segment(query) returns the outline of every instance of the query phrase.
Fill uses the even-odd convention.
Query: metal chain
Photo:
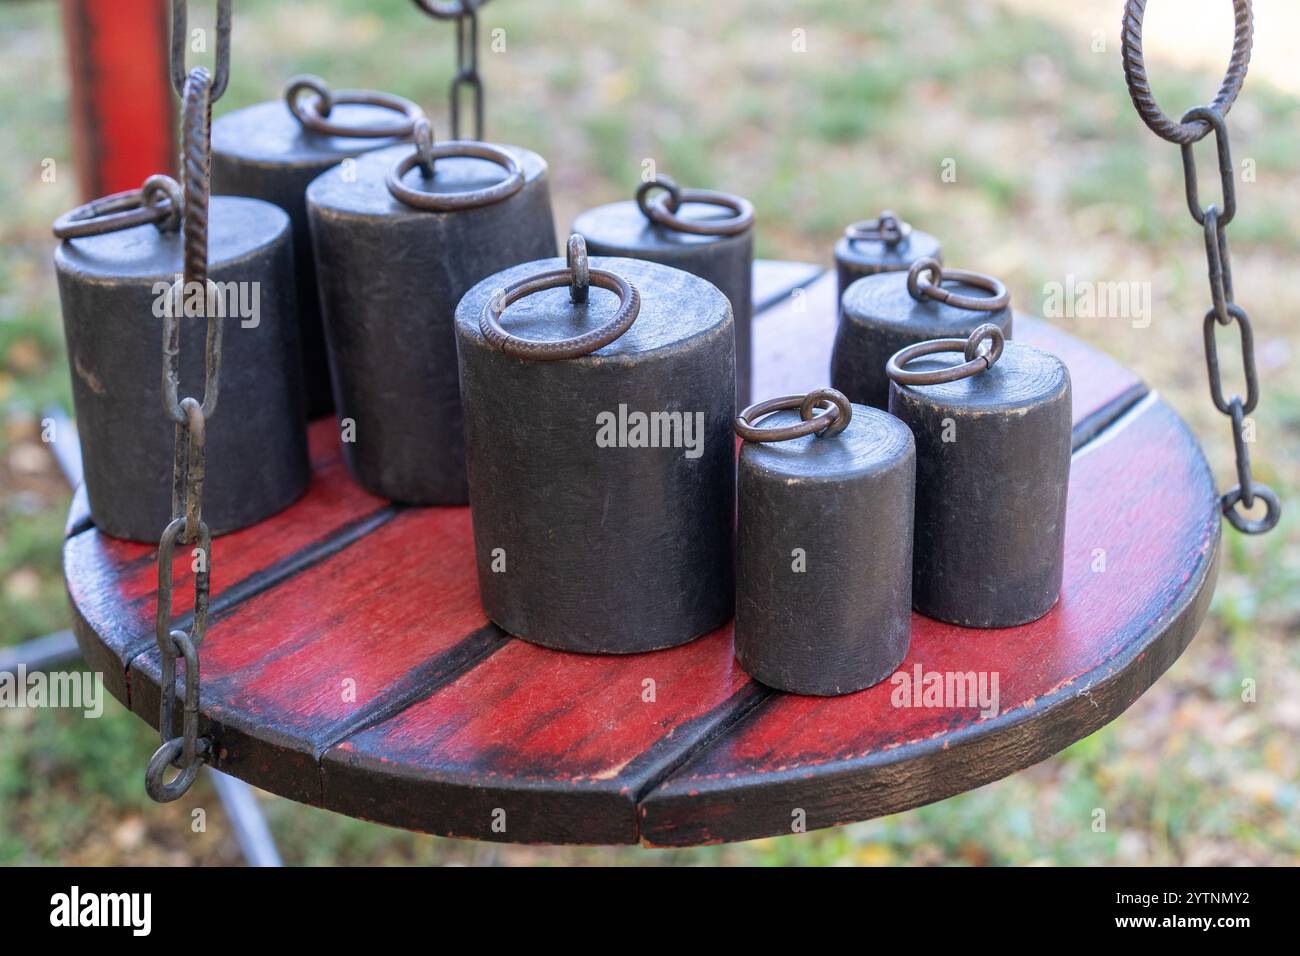
[[[212,751],[211,740],[199,737],[200,671],[199,650],[207,630],[212,564],[210,531],[202,512],[206,462],[206,424],[216,411],[219,394],[223,328],[208,275],[208,221],[210,190],[210,133],[215,84],[206,68],[196,67],[189,72],[182,88],[181,172],[183,200],[182,226],[183,270],[163,317],[162,401],[165,414],[175,423],[171,520],[160,538],[155,634],[161,657],[159,733],[161,744],[149,762],[145,777],[146,792],[157,802],[170,802],[185,795]],[[203,400],[180,396],[181,321],[197,289],[207,319]],[[193,618],[189,631],[171,628],[174,586],[174,558],[177,543],[193,547]],[[175,737],[176,665],[178,656],[184,659],[184,695],[181,735]],[[164,780],[169,764],[180,771],[170,782]],[[172,21],[184,29],[183,1],[180,19]]]
[[[172,0],[171,7],[172,18],[171,29],[170,72],[173,89],[177,96],[183,99],[187,76],[185,64],[188,35],[187,22],[187,0]],[[228,83],[230,64],[230,40],[232,20],[231,0],[217,0],[216,19],[216,29],[215,78],[212,85],[210,100],[215,103],[223,94]]]
[[[1252,325],[1246,311],[1235,303],[1226,227],[1236,215],[1234,168],[1225,117],[1240,90],[1249,62],[1253,38],[1253,16],[1250,0],[1234,0],[1235,30],[1233,51],[1228,71],[1212,105],[1190,108],[1176,125],[1156,105],[1147,82],[1142,52],[1142,20],[1147,0],[1127,0],[1123,25],[1123,58],[1130,95],[1143,120],[1159,137],[1178,144],[1181,150],[1187,205],[1194,220],[1203,227],[1212,305],[1203,320],[1203,335],[1210,394],[1217,409],[1231,419],[1238,482],[1219,498],[1223,514],[1238,531],[1249,534],[1265,533],[1275,527],[1281,515],[1280,499],[1268,486],[1253,480],[1248,447],[1246,417],[1258,406],[1259,394]],[[1238,324],[1247,397],[1225,397],[1217,349],[1216,327]],[[1212,132],[1215,137],[1223,206],[1200,206],[1194,145]],[[1261,518],[1247,518],[1237,506],[1252,509],[1257,497],[1265,502],[1267,510]]]
[[[462,92],[467,86],[472,94],[474,114],[474,140],[482,141],[484,133],[484,88],[478,70],[478,8],[487,0],[414,0],[417,7],[436,19],[454,19],[456,23],[456,74],[450,84],[450,115],[452,139],[461,140],[461,107]]]

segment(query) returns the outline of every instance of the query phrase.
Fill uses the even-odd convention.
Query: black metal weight
[[[1013,318],[1005,286],[993,277],[963,270],[943,269],[935,259],[923,259],[913,263],[908,272],[891,272],[867,276],[850,284],[841,301],[840,318],[832,354],[831,377],[833,387],[847,395],[851,401],[885,409],[889,399],[889,379],[884,370],[889,357],[906,346],[931,339],[967,335],[982,323],[995,323],[1008,338],[1012,333]]]
[[[555,238],[544,159],[528,150],[467,141],[434,143],[424,120],[417,122],[417,147],[399,146],[358,157],[352,178],[336,167],[314,180],[307,193],[323,316],[346,457],[356,478],[367,490],[403,503],[426,505],[463,505],[467,500],[463,434],[453,317],[462,295],[479,280],[515,264],[554,254]]]
[[[96,526],[113,536],[154,543],[171,518],[174,427],[158,398],[164,308],[175,308],[170,291],[182,272],[182,239],[166,217],[120,229],[105,231],[101,213],[129,216],[143,208],[179,209],[179,202],[121,194],[61,217],[55,233],[67,237],[56,250],[55,258],[89,506]],[[211,282],[217,283],[213,303],[226,311],[220,408],[206,428],[207,461],[203,517],[215,535],[255,523],[289,505],[305,491],[309,474],[304,423],[289,218],[280,208],[243,196],[211,198],[208,231]],[[183,388],[203,387],[207,319],[200,316],[203,294],[186,295],[181,325],[180,379]]]
[[[969,337],[935,340],[910,346],[889,359],[888,374],[892,380],[889,410],[912,430],[916,440],[917,476],[913,602],[917,611],[934,618],[967,627],[993,628],[1021,625],[1047,614],[1059,596],[1063,573],[1065,517],[1071,453],[1071,389],[1068,370],[1057,357],[1021,343],[1004,342],[1000,328],[990,323],[973,331]],[[926,358],[944,352],[964,353],[964,363]]]
[[[635,199],[608,204],[586,211],[575,220],[572,231],[583,236],[592,256],[621,256],[661,263],[689,272],[712,283],[729,299],[734,317],[736,348],[736,409],[749,402],[752,357],[751,330],[752,315],[753,207],[746,199],[722,192],[682,189],[667,177],[661,176],[641,184]]]
[[[907,271],[916,261],[927,258],[942,262],[941,246],[938,240],[930,234],[917,230],[886,209],[877,219],[858,221],[846,227],[834,250],[837,274],[837,301],[842,298],[848,287],[859,278],[884,272]]]
[[[456,319],[478,579],[483,608],[495,623],[526,640],[565,651],[629,654],[682,644],[727,622],[733,609],[734,436],[734,333],[728,300],[710,283],[677,269],[629,258],[586,258],[580,235],[573,237],[568,262],[554,258],[506,269],[471,288],[457,308]]]
[[[420,110],[413,102],[390,94],[364,90],[331,90],[316,76],[298,76],[287,82],[284,99],[254,105],[222,116],[212,124],[212,193],[261,198],[286,210],[291,220],[307,414],[311,419],[333,411],[329,371],[322,328],[305,193],[311,180],[342,161],[409,139]]]
[[[736,430],[745,440],[739,458],[735,646],[738,660],[749,674],[767,685],[796,694],[835,695],[861,690],[889,676],[905,657],[910,643],[913,531],[916,454],[913,436],[905,424],[878,409],[852,404],[834,389],[823,389],[801,396],[775,399],[747,408],[736,421]]]

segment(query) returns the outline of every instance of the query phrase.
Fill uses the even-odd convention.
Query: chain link
[[[171,519],[160,539],[157,566],[158,578],[155,635],[161,658],[159,731],[161,744],[149,762],[145,777],[146,792],[157,802],[175,801],[188,791],[203,763],[211,758],[212,742],[198,734],[201,684],[199,650],[207,630],[211,583],[211,532],[203,517],[207,423],[217,409],[222,355],[222,324],[208,276],[208,219],[210,192],[210,144],[211,108],[216,86],[207,69],[197,66],[187,74],[182,90],[181,165],[183,272],[173,289],[163,320],[162,402],[165,413],[175,424]],[[206,321],[205,371],[202,402],[191,396],[180,398],[181,318],[190,313],[196,289]],[[176,545],[191,545],[193,576],[193,618],[188,632],[171,628]],[[178,655],[184,661],[184,695],[181,733],[175,737],[176,669]],[[184,2],[177,3],[181,14],[172,23],[184,30]],[[226,51],[229,31],[228,4],[223,2],[218,11],[225,10]],[[169,765],[180,771],[170,782],[164,780]],[[173,56],[183,56],[183,44],[178,47],[173,35]],[[222,70],[223,48],[219,42],[218,71]]]
[[[428,15],[441,20],[454,19],[456,28],[456,74],[451,81],[449,98],[450,104],[450,120],[452,139],[462,140],[461,103],[465,88],[471,93],[474,115],[474,139],[482,142],[484,133],[484,88],[478,70],[478,8],[487,0],[415,0],[416,6]]]
[[[1175,125],[1159,110],[1151,96],[1142,61],[1141,26],[1146,0],[1127,0],[1124,22],[1125,70],[1131,96],[1142,118],[1159,136],[1180,145],[1188,210],[1203,229],[1212,306],[1203,319],[1203,337],[1210,394],[1216,408],[1231,419],[1238,484],[1221,495],[1220,504],[1225,517],[1239,531],[1249,534],[1265,533],[1277,525],[1282,510],[1278,496],[1266,485],[1253,481],[1247,438],[1247,416],[1257,408],[1260,390],[1255,360],[1253,326],[1245,310],[1235,303],[1226,227],[1236,215],[1235,174],[1225,116],[1239,90],[1248,65],[1253,37],[1253,16],[1249,0],[1234,0],[1236,31],[1232,61],[1213,105],[1193,107]],[[1238,325],[1247,397],[1225,396],[1216,337],[1218,326]],[[1201,205],[1194,145],[1209,134],[1214,133],[1223,206]],[[1265,502],[1266,513],[1258,519],[1247,518],[1236,505],[1251,509],[1257,497]]]
[[[171,6],[172,18],[171,30],[170,73],[173,89],[176,95],[183,98],[187,76],[185,64],[188,37],[187,18],[187,0],[172,0]],[[217,0],[216,19],[216,29],[215,78],[212,84],[210,100],[215,103],[222,95],[228,83],[230,63],[230,40],[232,21],[232,0]]]

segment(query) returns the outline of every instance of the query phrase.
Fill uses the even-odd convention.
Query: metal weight
[[[423,119],[417,125],[417,147],[401,146],[362,155],[347,179],[339,167],[318,176],[307,192],[322,310],[339,414],[345,428],[344,452],[355,477],[369,491],[405,504],[454,505],[467,502],[463,434],[453,316],[462,295],[481,279],[517,263],[552,255],[556,245],[544,159],[528,150],[467,141],[434,143]]]
[[[249,196],[273,203],[288,212],[291,222],[307,412],[310,419],[331,413],[334,407],[320,311],[305,194],[310,181],[339,162],[408,140],[421,109],[408,100],[390,94],[365,90],[331,90],[320,78],[303,75],[287,82],[284,99],[261,103],[223,115],[212,124],[212,193]]]
[[[931,339],[967,335],[982,323],[995,323],[1007,338],[1012,336],[1013,316],[1005,286],[993,277],[964,270],[945,269],[934,259],[923,259],[913,263],[908,272],[890,272],[867,276],[852,283],[843,295],[831,364],[831,384],[855,402],[885,409],[889,400],[889,379],[884,370],[889,357],[906,346]]]
[[[171,518],[175,424],[159,410],[159,351],[164,309],[172,307],[171,288],[182,272],[182,237],[162,219],[108,232],[99,231],[102,201],[60,219],[55,233],[67,237],[54,253],[89,505],[96,527],[115,537],[154,542]],[[210,280],[217,283],[219,307],[226,309],[223,343],[221,410],[206,427],[207,466],[203,518],[215,535],[248,526],[286,507],[304,493],[309,475],[303,408],[289,219],[281,209],[253,198],[212,197],[208,225]],[[206,319],[190,312],[181,318],[180,382],[189,390],[203,387]],[[172,200],[140,200],[168,214]],[[131,201],[113,196],[119,211]]]
[[[1006,341],[997,325],[986,324],[967,336],[913,344],[889,359],[890,412],[909,426],[916,440],[917,468],[913,601],[917,612],[965,627],[994,628],[1021,625],[1045,615],[1058,599],[1063,576],[1065,517],[1071,455],[1071,388],[1068,370],[1057,357],[1027,345]]]
[[[836,695],[861,690],[886,678],[903,660],[910,644],[914,498],[916,481],[915,440],[905,424],[878,409],[852,404],[834,389],[820,389],[807,395],[776,399],[747,408],[736,421],[736,432],[746,439],[739,456],[735,644],[738,661],[753,678],[778,689],[801,694]]]
[[[741,197],[714,191],[681,189],[666,176],[640,184],[636,199],[608,204],[588,210],[577,217],[571,231],[583,236],[592,255],[636,258],[672,266],[707,280],[723,292],[733,308],[736,343],[736,409],[749,402],[752,357],[751,330],[752,314],[753,206]]]
[[[935,237],[914,228],[886,209],[876,219],[859,221],[847,226],[834,248],[837,276],[837,302],[841,299],[849,286],[859,278],[884,272],[907,271],[916,261],[927,258],[942,262],[941,245]]]
[[[725,624],[733,610],[734,434],[734,335],[730,307],[721,292],[696,276],[655,263],[623,258],[587,258],[578,236],[568,260],[549,259],[517,266],[490,277],[470,290],[457,308],[456,321],[479,589],[485,612],[500,627],[531,642],[563,650],[596,653],[632,653],[679,645]]]

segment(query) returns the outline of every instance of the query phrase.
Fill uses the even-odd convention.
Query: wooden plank
[[[777,305],[796,289],[809,285],[826,271],[820,266],[807,263],[759,259],[754,261],[752,289],[753,314],[757,315]]]
[[[479,605],[468,508],[404,509],[396,518],[312,566],[214,616],[202,648],[204,733],[214,723],[223,751],[217,766],[258,786],[307,802],[319,802],[318,754],[352,730],[393,714],[506,642],[505,634],[490,625]],[[155,647],[131,662],[132,709],[155,725],[158,720],[160,659]]]
[[[1180,655],[1205,614],[1216,574],[1220,523],[1212,477],[1193,437],[1171,409],[1152,397],[1075,456],[1067,518],[1066,575],[1061,603],[1045,617],[1024,627],[991,631],[964,630],[915,616],[911,652],[897,673],[998,675],[1000,707],[996,716],[982,716],[979,707],[915,707],[893,679],[853,695],[831,699],[776,694],[646,797],[642,805],[642,837],[649,844],[686,845],[788,833],[798,818],[810,829],[900,811],[981,785],[1045,758],[1107,723],[1130,705]]]
[[[312,424],[308,437],[314,477],[305,496],[288,509],[254,527],[216,538],[213,545],[213,606],[217,609],[268,586],[395,515],[395,508],[364,491],[350,479],[339,453],[339,431],[334,421],[324,420]],[[157,546],[112,538],[90,526],[66,540],[63,555],[65,579],[74,611],[74,625],[89,666],[103,672],[110,692],[127,703],[126,666],[139,652],[155,644],[154,627],[157,580]],[[179,547],[174,565],[174,620],[183,626],[189,619],[193,601],[191,555]]]
[[[612,657],[555,652],[515,640],[449,685],[389,721],[354,736],[324,756],[325,806],[355,816],[446,835],[496,841],[560,843],[631,843],[637,840],[636,800],[644,790],[704,740],[771,693],[749,681],[734,659],[729,626],[691,644],[657,653]]]

